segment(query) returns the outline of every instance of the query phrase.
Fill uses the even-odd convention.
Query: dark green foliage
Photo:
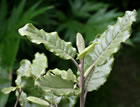
[[[19,45],[20,39],[19,35],[17,31],[18,28],[24,24],[28,22],[33,22],[32,19],[37,16],[45,12],[45,11],[49,9],[48,5],[47,7],[38,8],[41,2],[38,2],[36,3],[28,9],[26,11],[26,2],[28,1],[24,0],[20,1],[19,5],[17,6],[15,5],[11,8],[9,8],[9,5],[7,1],[5,0],[1,0],[3,1],[0,1],[0,37],[0,73],[3,78],[0,78],[0,81],[4,81],[0,84],[1,85],[0,89],[5,85],[9,85],[11,81],[11,78],[8,78],[11,76],[12,78],[12,71],[13,65],[15,60]],[[0,106],[3,107],[3,104],[4,106],[6,100],[1,100],[5,97],[1,97],[0,100]],[[11,74],[9,73],[10,71],[11,73]],[[1,92],[0,94],[1,96]]]

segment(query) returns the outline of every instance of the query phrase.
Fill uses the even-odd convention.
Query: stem
[[[58,107],[57,103],[56,105],[55,103],[55,107]]]
[[[85,82],[87,78],[92,71],[94,67],[94,64],[92,64],[90,69],[87,75],[85,76],[84,80]],[[87,92],[89,91],[85,90],[84,97],[85,101],[86,100]]]
[[[82,58],[80,61],[81,66],[80,69],[81,67],[80,76],[80,86],[81,90],[80,99],[80,107],[84,107],[85,103],[84,94],[84,60]]]
[[[88,76],[90,73],[90,71],[91,73],[94,67],[94,64],[92,64],[90,69],[87,75],[86,75],[84,80],[86,80]]]
[[[80,69],[79,65],[73,57],[72,59],[71,59],[76,66],[79,72],[81,72],[81,67]]]
[[[84,100],[86,100],[87,92],[89,91],[86,90],[84,94]]]
[[[20,89],[18,90],[19,96],[18,94],[16,102],[14,106],[15,107],[17,107],[17,105],[19,101],[20,95],[21,97],[22,90]]]

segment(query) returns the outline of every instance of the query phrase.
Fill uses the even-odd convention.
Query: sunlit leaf
[[[89,52],[91,52],[98,43],[99,42],[94,42],[96,43],[93,43],[86,48],[80,53],[78,54],[77,59],[81,59],[85,57]]]
[[[3,93],[8,94],[11,92],[16,90],[16,87],[13,87],[11,86],[7,88],[3,88],[2,91]]]
[[[32,63],[33,63],[31,66],[31,73],[37,78],[38,78],[43,74],[45,73],[45,70],[48,66],[47,59],[45,55],[44,54],[36,53],[35,56],[35,58]]]
[[[80,53],[85,49],[85,44],[83,36],[79,33],[77,33],[76,40],[76,44],[77,46],[79,54]]]
[[[54,95],[54,93],[50,90],[45,90],[44,97],[49,103],[54,104],[59,104],[62,98],[62,96],[58,96]]]
[[[67,75],[62,69],[61,75],[58,73],[57,75],[56,71],[57,73],[56,68],[53,72],[53,69],[51,72],[51,70],[46,73],[46,75],[45,75],[36,81],[36,84],[44,91],[46,91],[51,90],[54,94],[59,96],[68,95],[79,95],[80,91],[81,90],[77,87],[73,87],[75,86],[75,84],[74,80],[69,80],[67,79]]]
[[[114,60],[113,58],[112,58],[108,60],[105,64],[95,67],[94,72],[91,72],[88,77],[85,83],[85,88],[89,91],[97,90],[97,89],[107,81],[107,77],[108,77],[112,69],[112,64]]]
[[[60,39],[57,33],[58,32],[54,32],[48,33],[41,29],[42,30],[39,30],[36,28],[31,24],[26,24],[24,27],[19,29],[19,33],[23,36],[25,35],[34,43],[38,44],[43,43],[45,45],[46,49],[47,49],[52,52],[56,55],[59,56],[59,57],[67,60],[70,59],[76,55],[76,49],[72,47],[72,46],[71,42],[65,42],[65,41]]]
[[[85,58],[85,70],[87,70],[86,73],[89,72],[93,65],[94,65],[95,69],[96,71],[97,67],[104,65],[105,62],[109,62],[108,61],[112,55],[113,54],[117,52],[121,43],[126,41],[129,37],[131,32],[130,33],[132,23],[136,20],[136,12],[135,10],[133,11],[127,11],[124,16],[125,17],[119,17],[117,23],[115,25],[109,26],[107,30],[102,34],[101,33],[101,37],[98,39],[97,40],[99,43],[95,46],[94,50],[89,53],[88,54]],[[99,86],[96,88],[90,87],[89,86],[87,90],[91,91],[97,89]],[[88,81],[92,80],[91,78],[95,75],[90,75],[90,79]],[[97,85],[101,85],[104,83],[100,82],[102,83]],[[92,81],[90,85],[91,87],[92,85]],[[108,71],[104,71],[102,73],[106,72]],[[96,40],[93,42],[94,43]],[[95,71],[91,71],[93,72]],[[93,74],[95,73],[91,73]],[[90,83],[89,81],[88,83]]]
[[[40,98],[35,97],[31,96],[27,97],[27,100],[31,101],[31,102],[45,106],[49,107],[47,106],[49,106],[49,103],[46,101]]]

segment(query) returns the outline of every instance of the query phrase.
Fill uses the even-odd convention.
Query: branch
[[[21,87],[18,91],[19,95],[18,94],[16,102],[14,106],[15,107],[17,107],[18,101],[19,103],[19,99],[20,97],[22,92]]]

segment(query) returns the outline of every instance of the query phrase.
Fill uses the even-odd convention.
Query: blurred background
[[[138,14],[137,17],[137,21],[133,24],[132,29],[132,35],[130,39],[125,43],[121,45],[120,50],[115,56],[115,60],[112,72],[108,78],[108,81],[97,91],[92,92],[87,95],[86,107],[140,107],[140,2],[137,0],[0,0],[0,89],[7,86],[11,85],[15,86],[16,71],[19,66],[19,62],[23,59],[28,59],[32,60],[34,57],[34,55],[37,51],[45,53],[47,55],[49,63],[49,68],[56,68],[67,69],[71,67],[75,73],[76,70],[73,64],[69,61],[65,61],[60,59],[49,52],[41,45],[35,45],[25,38],[21,37],[18,33],[18,29],[23,26],[27,23],[32,23],[38,28],[42,28],[48,32],[57,31],[62,39],[72,42],[75,47],[75,37],[77,32],[82,33],[85,39],[87,45],[91,41],[105,30],[109,24],[114,24],[118,16],[122,16],[126,10],[131,10],[136,9]],[[13,107],[16,100],[16,97],[14,92],[9,95],[5,95],[0,92],[0,107]],[[76,107],[79,107],[79,102],[77,102]]]

